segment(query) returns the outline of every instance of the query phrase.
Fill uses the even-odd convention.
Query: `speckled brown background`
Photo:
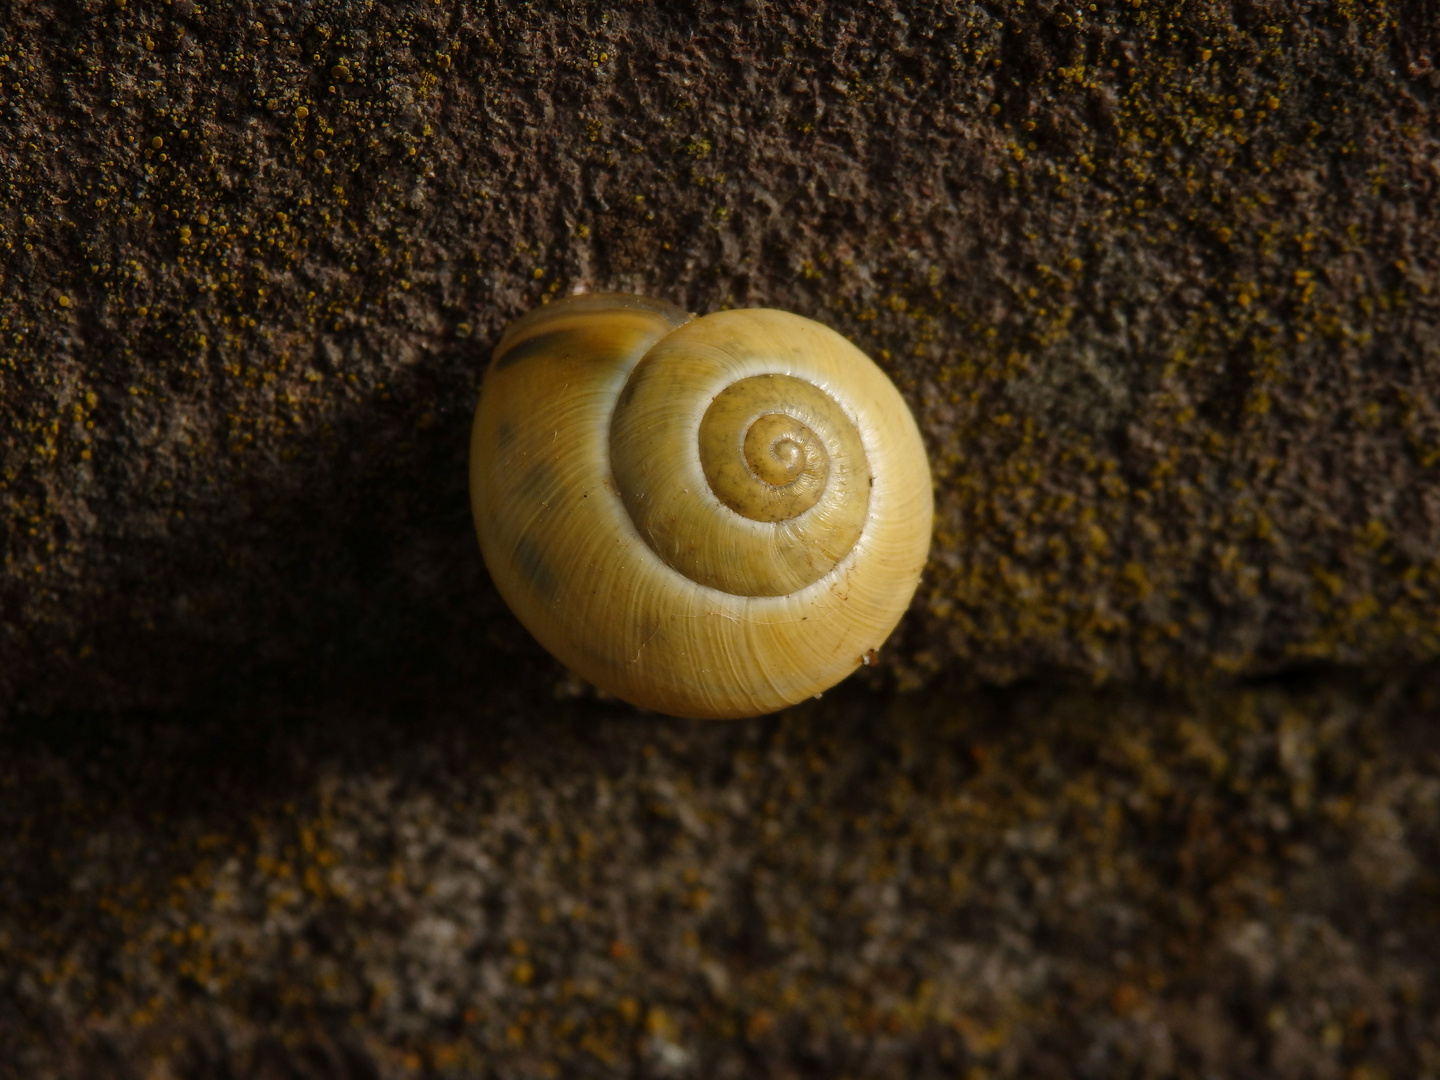
[[[1440,1071],[1436,718],[1440,615],[1440,16],[1428,1],[770,4],[112,3],[0,4],[0,1075],[693,1075],[1416,1076]],[[777,718],[715,728],[644,718],[576,692],[501,607],[474,550],[464,480],[468,421],[487,351],[514,314],[575,288],[643,290],[702,312],[726,305],[780,305],[835,325],[878,359],[913,405],[932,454],[939,506],[934,556],[913,608],[871,681]]]

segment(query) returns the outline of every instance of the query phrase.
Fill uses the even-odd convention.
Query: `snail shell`
[[[685,717],[742,717],[770,712],[816,694],[870,660],[906,610],[928,555],[933,513],[930,473],[918,429],[906,404],[884,373],[838,333],[794,314],[761,309],[723,311],[697,319],[664,302],[622,294],[591,294],[543,306],[514,321],[495,348],[477,406],[470,457],[472,507],[483,556],[500,593],[521,621],[548,650],[588,681],[633,704]]]

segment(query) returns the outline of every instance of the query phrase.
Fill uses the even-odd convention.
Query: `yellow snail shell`
[[[874,655],[907,608],[928,555],[933,513],[930,472],[917,426],[903,399],[882,371],[838,333],[805,318],[771,309],[729,310],[696,319],[667,303],[631,295],[593,293],[542,306],[512,323],[493,353],[477,407],[469,459],[472,507],[483,556],[501,596],[541,644],[584,679],[630,703],[682,717],[742,717],[771,712],[827,689]]]

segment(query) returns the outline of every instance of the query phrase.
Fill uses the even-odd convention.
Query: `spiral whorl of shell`
[[[739,596],[778,596],[794,592],[831,572],[856,544],[868,514],[870,469],[856,423],[826,389],[842,376],[846,356],[824,347],[842,339],[815,323],[782,312],[734,310],[690,322],[655,344],[633,371],[617,405],[611,428],[611,459],[620,494],[637,528],[665,562],[693,581]]]
[[[585,678],[633,703],[685,716],[744,716],[775,710],[834,684],[883,641],[905,609],[928,552],[931,508],[929,470],[913,418],[888,378],[845,339],[817,323],[776,310],[731,310],[692,320],[678,308],[643,298],[610,294],[577,297],[538,309],[513,323],[495,351],[476,415],[471,454],[472,499],[482,550],[502,596],[541,643]]]

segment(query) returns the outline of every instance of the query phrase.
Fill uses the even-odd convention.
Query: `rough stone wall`
[[[1369,684],[1326,681],[1179,696],[1032,689],[963,696],[875,695],[848,688],[774,717],[730,724],[637,721],[630,710],[573,702],[548,708],[330,714],[37,722],[7,737],[0,763],[0,1078],[22,1080],[152,1077],[321,1080],[616,1078],[940,1078],[1363,1080],[1433,1077],[1440,1068],[1440,723],[1440,678]]]
[[[945,668],[995,680],[1060,670],[1086,679],[1264,672],[1315,661],[1392,665],[1440,655],[1440,357],[1436,198],[1440,198],[1439,45],[1434,7],[1424,3],[1188,2],[653,5],[112,2],[7,4],[0,45],[0,676],[5,698],[37,708],[203,703],[255,685],[484,688],[501,670],[551,670],[499,604],[475,552],[464,487],[466,431],[487,352],[512,316],[574,288],[643,290],[703,311],[727,305],[784,306],[834,325],[879,359],[913,404],[933,456],[939,508],[933,563],[886,662],[909,683]]]
[[[0,1],[0,1080],[57,1077],[1265,1077],[1363,1080],[1440,1075],[1440,677],[1440,69],[1440,15],[1429,0],[593,4]],[[716,726],[641,716],[574,688],[501,607],[475,550],[464,483],[468,426],[484,363],[507,320],[550,296],[618,287],[703,310],[766,303],[827,321],[877,357],[913,405],[933,458],[939,506],[933,562],[877,676],[776,716]],[[1109,688],[1057,690],[1052,674]]]

